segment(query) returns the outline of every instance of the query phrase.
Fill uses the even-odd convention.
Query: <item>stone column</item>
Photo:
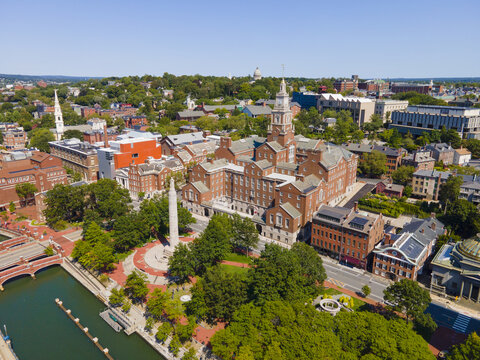
[[[473,283],[470,283],[470,286],[468,298],[470,301],[472,292],[473,287]]]
[[[177,200],[177,196],[175,188],[175,183],[173,177],[170,180],[170,186],[168,198],[169,198],[169,231],[170,235],[169,239],[170,245],[173,251],[176,246],[179,242],[178,225]]]
[[[459,296],[460,298],[463,297],[464,283],[464,282],[462,279],[460,292]]]

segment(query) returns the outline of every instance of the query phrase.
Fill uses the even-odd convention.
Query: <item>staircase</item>
[[[462,314],[458,314],[452,328],[457,332],[462,333],[466,333],[468,326],[470,322],[471,318]]]

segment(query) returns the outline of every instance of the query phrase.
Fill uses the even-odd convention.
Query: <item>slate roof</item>
[[[323,144],[319,146],[322,153],[322,159],[320,162],[327,170],[336,166],[342,157],[346,160],[349,160],[353,155],[351,152],[339,146],[334,145],[330,144]]]
[[[200,181],[198,181],[191,184],[201,193],[205,193],[209,191],[210,191],[208,187],[203,183]]]
[[[301,217],[302,214],[292,205],[288,202],[280,205],[280,209],[281,208],[287,212],[292,218],[296,218]]]
[[[449,172],[442,172],[435,170],[418,170],[412,174],[414,175],[412,176],[419,176],[433,178],[438,178],[440,175],[441,179],[448,179],[448,177],[452,174]]]
[[[205,114],[205,113],[201,111],[187,110],[183,110],[185,111],[179,111],[178,114],[180,118],[193,118],[197,117],[198,118],[206,115]]]
[[[265,143],[267,144],[276,152],[278,152],[284,149],[284,147],[279,144],[279,143],[275,141],[273,141]]]
[[[246,109],[247,110],[254,116],[265,115],[271,115],[272,113],[272,109],[268,106],[267,106],[247,105],[244,109],[244,113]]]
[[[200,164],[204,169],[208,171],[212,171],[223,167],[227,165],[228,165],[228,161],[225,159],[218,159],[211,162],[205,162]]]
[[[264,143],[266,139],[261,137],[247,137],[249,138],[242,139],[232,142],[232,144],[230,148],[229,148],[233,153],[237,153],[242,152],[249,150],[254,149]]]
[[[263,160],[257,161],[255,163],[257,166],[263,170],[264,170],[273,166],[268,160],[264,159]]]
[[[340,145],[343,147],[343,148],[352,152],[365,153],[370,153],[375,150],[383,153],[387,156],[396,157],[400,155],[404,152],[406,152],[406,150],[402,148],[397,149],[386,146],[384,146],[373,144],[366,144],[350,143]]]
[[[225,109],[229,111],[231,111],[235,110],[236,106],[237,105],[204,105],[203,107],[205,111],[209,112],[213,112],[217,109]]]
[[[428,150],[434,150],[438,152],[453,152],[454,150],[451,146],[445,143],[430,143],[432,144],[428,144],[424,147]]]
[[[294,163],[280,162],[278,163],[277,164],[277,168],[281,169],[292,170],[296,170],[298,165]]]
[[[301,135],[296,135],[295,138],[297,149],[303,150],[307,150],[316,149],[322,141],[318,139],[310,139],[305,137]]]

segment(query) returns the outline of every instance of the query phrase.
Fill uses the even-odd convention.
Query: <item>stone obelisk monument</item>
[[[175,188],[175,183],[173,177],[170,180],[170,186],[168,198],[169,200],[169,231],[170,235],[169,239],[171,251],[173,251],[179,242],[178,225],[177,201],[177,196]]]

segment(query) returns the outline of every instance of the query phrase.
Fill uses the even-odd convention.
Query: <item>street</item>
[[[368,285],[371,289],[371,293],[368,297],[379,302],[383,302],[383,291],[389,284],[388,280],[376,277],[372,274],[356,268],[350,268],[344,265],[339,264],[333,260],[322,256],[323,264],[327,274],[327,281],[328,281],[340,287],[353,291],[361,293],[361,289],[364,285]]]

